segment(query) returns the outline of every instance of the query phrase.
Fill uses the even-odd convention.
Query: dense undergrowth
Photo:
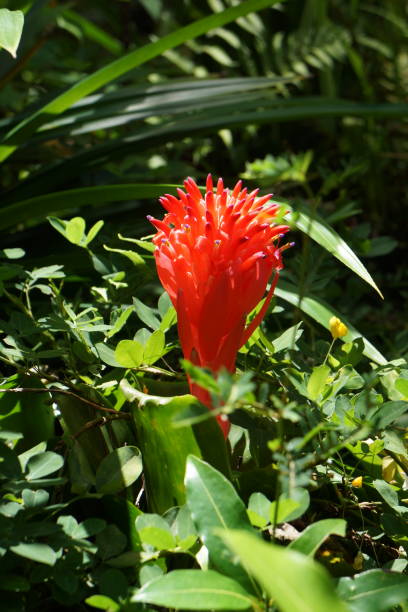
[[[0,50],[0,157],[2,165],[0,292],[0,598],[6,610],[248,610],[386,612],[407,610],[407,469],[408,331],[406,325],[406,164],[407,68],[405,3],[228,1],[156,2],[79,3],[11,2],[6,8],[24,11],[24,29],[16,59]],[[189,174],[203,187],[208,171],[232,186],[240,177],[251,188],[274,191],[296,245],[285,253],[285,266],[264,321],[238,353],[236,374],[221,370],[217,377],[181,358],[175,309],[158,283],[147,215],[162,216],[156,199],[165,192],[174,194]],[[216,412],[211,413],[188,393],[187,377],[209,393]],[[333,315],[345,323],[347,335],[334,339],[328,324]],[[232,425],[226,442],[213,415],[226,415]],[[10,42],[0,30],[0,45],[13,52]],[[0,9],[0,20],[14,17]]]

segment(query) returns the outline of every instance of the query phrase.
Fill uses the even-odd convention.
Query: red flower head
[[[156,266],[161,283],[168,293],[177,312],[179,337],[185,358],[197,365],[209,368],[215,373],[222,367],[234,372],[237,352],[259,325],[269,305],[282,267],[281,251],[286,247],[278,247],[280,236],[290,229],[285,225],[273,225],[279,206],[269,202],[271,195],[257,198],[258,189],[248,193],[239,180],[232,191],[224,188],[221,178],[214,194],[211,174],[207,178],[206,193],[202,195],[194,180],[189,177],[184,183],[186,193],[178,188],[179,198],[167,194],[159,199],[167,212],[163,220],[147,217],[158,231],[154,237]],[[247,327],[246,319],[264,295],[267,284],[272,275],[271,286],[261,310]],[[211,398],[205,390],[190,382],[191,392],[211,409]],[[228,421],[219,421],[224,433],[228,434]]]

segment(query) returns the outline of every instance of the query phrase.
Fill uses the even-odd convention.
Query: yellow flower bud
[[[351,484],[352,484],[353,487],[357,488],[361,488],[363,483],[363,479],[362,476],[357,476],[359,477],[354,478]]]
[[[330,318],[329,324],[329,328],[332,335],[334,339],[343,337],[348,333],[348,329],[346,325],[338,318],[334,316]]]

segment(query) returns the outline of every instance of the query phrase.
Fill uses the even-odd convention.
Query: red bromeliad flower
[[[212,178],[210,174],[207,178],[206,193],[202,195],[194,180],[189,177],[184,183],[186,193],[178,188],[179,198],[167,194],[159,199],[167,212],[163,220],[147,217],[158,231],[153,240],[156,248],[154,253],[159,277],[177,312],[179,336],[184,357],[196,365],[209,368],[214,374],[224,367],[233,373],[238,350],[248,340],[263,318],[273,295],[280,271],[283,267],[281,253],[288,245],[278,247],[279,239],[289,228],[285,225],[273,225],[279,206],[268,202],[272,195],[256,198],[258,189],[248,193],[239,180],[232,191],[225,189],[221,178],[214,193]],[[190,381],[191,392],[204,404],[211,408],[211,399],[207,391]],[[271,285],[263,305],[250,324],[246,326],[246,318],[264,296],[269,278]],[[229,422],[220,418],[219,422],[226,436],[229,429]]]

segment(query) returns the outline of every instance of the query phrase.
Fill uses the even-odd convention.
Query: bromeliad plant
[[[289,229],[287,225],[275,223],[281,206],[270,202],[271,194],[257,199],[258,189],[249,193],[240,180],[232,191],[224,188],[223,179],[219,179],[214,194],[212,176],[208,175],[206,185],[206,194],[202,195],[195,181],[189,177],[184,183],[186,192],[178,189],[179,199],[169,194],[160,198],[160,202],[167,211],[163,221],[148,217],[158,231],[153,240],[156,248],[154,253],[159,277],[177,312],[179,337],[184,357],[195,365],[208,368],[215,374],[223,367],[234,372],[237,352],[245,344],[262,320],[270,304],[283,265],[280,253],[290,245],[279,246],[280,240]],[[209,393],[194,382],[190,381],[191,392],[209,408],[213,408]],[[247,326],[247,318],[263,297],[269,279],[271,284],[261,309]],[[228,422],[221,416],[219,422],[226,436],[229,430]]]

